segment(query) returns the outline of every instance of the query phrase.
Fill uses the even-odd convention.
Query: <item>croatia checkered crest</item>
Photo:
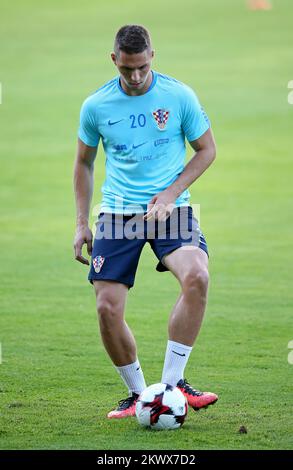
[[[153,115],[157,123],[160,130],[162,130],[165,128],[169,115],[169,111],[168,111],[164,109],[159,109],[155,111],[154,110]]]
[[[93,266],[96,273],[99,273],[101,270],[104,263],[105,259],[103,256],[99,255],[93,259]]]

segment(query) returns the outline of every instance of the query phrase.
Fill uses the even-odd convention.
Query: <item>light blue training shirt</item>
[[[164,190],[174,182],[183,170],[186,153],[185,138],[190,142],[202,136],[210,126],[209,120],[192,89],[174,78],[152,71],[152,84],[144,95],[133,96],[127,95],[121,86],[119,76],[108,82],[85,100],[81,109],[78,137],[88,146],[97,147],[101,138],[106,156],[106,178],[102,188],[103,197],[100,211],[108,212],[123,213],[143,212],[147,210],[147,205],[154,195]],[[190,192],[186,190],[176,199],[176,206],[185,206],[189,204]]]

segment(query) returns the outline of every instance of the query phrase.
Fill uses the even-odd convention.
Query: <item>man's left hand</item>
[[[167,188],[167,189],[155,195],[148,204],[147,211],[143,218],[147,221],[153,219],[160,221],[165,221],[171,214],[175,207],[176,196],[171,189]]]

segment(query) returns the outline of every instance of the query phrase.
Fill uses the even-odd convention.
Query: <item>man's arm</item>
[[[77,155],[74,168],[74,186],[76,205],[76,233],[74,243],[75,259],[81,263],[89,265],[89,261],[82,256],[82,248],[83,244],[87,243],[87,251],[89,255],[91,255],[92,249],[92,233],[88,226],[90,206],[93,192],[93,182],[94,162],[97,151],[97,147],[92,147],[88,146],[78,139]]]
[[[211,164],[214,160],[216,156],[216,147],[213,135],[210,128],[198,139],[189,143],[195,151],[195,154],[185,167],[183,171],[174,183],[168,188],[173,192],[175,196],[175,200],[179,197],[182,192],[190,186]]]
[[[166,215],[166,208],[172,206],[180,195],[185,190],[209,167],[216,157],[216,147],[213,135],[210,128],[198,139],[190,142],[190,144],[195,151],[195,154],[185,167],[183,171],[177,179],[167,188],[153,197],[148,206],[148,210],[143,219],[148,220],[156,215],[159,220],[165,220],[166,216],[170,215],[168,209]]]

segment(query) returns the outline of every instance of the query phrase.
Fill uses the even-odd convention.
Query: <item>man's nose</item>
[[[133,72],[132,70],[131,77],[132,82],[139,82],[140,78],[140,75],[139,70],[134,70]]]

